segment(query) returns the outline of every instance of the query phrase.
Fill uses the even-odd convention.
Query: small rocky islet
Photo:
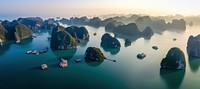
[[[120,25],[116,26],[115,24],[111,23],[110,23],[105,26],[105,30],[108,31],[113,32],[117,34],[129,36],[138,37],[138,38],[141,37],[147,38],[151,38],[151,37],[154,33],[152,29],[151,28],[147,26],[142,33],[138,28],[138,26],[134,23],[130,23],[126,25]]]
[[[92,61],[104,61],[104,59],[107,59],[104,55],[99,48],[93,47],[88,47],[86,51],[85,52],[85,59],[88,59]]]
[[[168,52],[165,58],[162,59],[164,60],[162,60],[160,65],[161,67],[161,69],[167,69],[180,70],[185,69],[186,65],[185,55],[184,55],[183,51],[176,47],[172,48],[168,51]]]
[[[189,55],[189,56],[193,57],[200,58],[200,35],[198,35],[195,37],[191,35],[188,40],[187,45],[187,51]]]
[[[117,38],[111,36],[110,34],[106,33],[102,36],[101,41],[101,46],[108,47],[109,48],[113,48],[120,49],[121,45]]]
[[[131,46],[132,41],[130,39],[126,38],[125,41],[124,46],[126,47]]]

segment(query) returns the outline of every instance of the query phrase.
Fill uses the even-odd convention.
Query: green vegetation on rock
[[[58,26],[54,28],[52,32],[51,43],[51,47],[55,49],[67,49],[76,48],[77,44],[76,40],[66,31],[65,32],[65,28],[61,26],[58,25]]]
[[[89,34],[86,28],[85,27],[81,27],[71,26],[72,27],[67,27],[65,30],[71,34],[74,38],[79,39],[85,40],[89,40]]]
[[[103,61],[105,58],[106,60],[106,58],[99,48],[93,47],[88,47],[85,53],[85,57],[86,59],[90,59],[92,61]]]
[[[15,20],[11,22],[7,21],[3,21],[2,24],[1,29],[5,29],[3,30],[1,30],[1,34],[4,34],[4,40],[12,40],[19,41],[26,38],[30,37],[32,35],[32,31],[23,24]],[[3,35],[0,36],[3,37]]]
[[[32,33],[30,29],[28,28],[23,24],[19,24],[15,26],[15,34],[16,40],[19,40],[30,37]]]
[[[5,34],[6,36],[7,31],[0,23],[0,39],[1,41],[5,41],[6,39]]]

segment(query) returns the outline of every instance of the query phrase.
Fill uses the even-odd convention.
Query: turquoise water
[[[37,55],[29,55],[25,54],[27,50],[32,50],[36,49],[41,50],[47,46],[49,47],[50,41],[47,40],[51,33],[50,31],[33,32],[38,36],[32,40],[25,40],[20,44],[11,44],[7,43],[3,48],[0,48],[0,89],[37,89],[41,88],[48,89],[167,89],[171,88],[184,89],[196,89],[200,88],[199,84],[200,80],[200,70],[199,72],[200,61],[199,59],[189,58],[186,51],[187,40],[190,35],[196,35],[200,33],[198,26],[188,27],[185,32],[180,32],[166,31],[161,34],[155,34],[150,40],[146,40],[142,38],[140,38],[132,42],[132,45],[128,47],[124,47],[124,39],[118,38],[122,46],[120,50],[104,49],[100,46],[101,37],[105,32],[104,27],[96,28],[85,26],[88,30],[90,34],[90,38],[88,42],[84,42],[78,46],[77,50],[70,50],[54,51],[50,49],[47,53],[36,56]],[[164,71],[160,70],[160,64],[161,60],[165,57],[168,51],[171,47],[179,47],[184,51],[186,58],[187,65],[185,71],[172,71],[168,70]],[[85,51],[89,46],[99,47],[104,54],[108,58],[117,60],[117,62],[113,62],[105,60],[104,62],[93,62],[93,63],[83,60]],[[60,57],[67,58],[69,63],[69,67],[63,69],[63,68],[58,67]],[[137,54],[142,52],[146,53],[147,57],[141,60],[136,58]],[[44,71],[39,68],[42,63],[48,64],[49,68]],[[82,58],[83,61],[79,63],[75,63],[73,59]],[[155,45],[158,46],[159,50],[153,50],[151,47]],[[173,41],[173,38],[177,38],[177,41]],[[97,35],[93,36],[96,31]]]

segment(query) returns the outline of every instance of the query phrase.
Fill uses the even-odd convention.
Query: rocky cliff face
[[[200,35],[199,35],[195,37],[194,36],[190,36],[187,43],[187,49],[189,56],[196,57],[198,57],[199,59],[200,55]]]
[[[146,27],[142,33],[141,33],[144,38],[151,38],[154,34],[153,29],[152,31],[151,27],[147,26],[149,27]]]
[[[7,32],[7,31],[0,23],[0,42],[2,42],[6,41],[6,37],[5,36]]]
[[[55,49],[69,49],[76,48],[76,47],[80,41],[81,40],[89,40],[89,34],[86,28],[85,27],[81,27],[71,26],[66,28],[59,25],[53,29],[51,39],[51,47]]]
[[[23,39],[28,38],[32,35],[32,31],[27,27],[23,24],[15,20],[11,22],[7,21],[2,22],[3,28],[4,26],[7,32],[5,34],[5,39],[8,40],[12,40],[19,41]]]
[[[43,19],[39,17],[29,17],[25,18],[18,18],[18,20],[16,20],[23,24],[27,26],[28,28],[33,29],[39,29],[44,23]]]
[[[19,40],[27,38],[31,36],[32,35],[32,31],[29,29],[23,24],[17,24],[15,27],[15,32],[14,33],[17,41],[19,41]]]
[[[119,25],[117,26],[112,23],[110,23],[105,26],[105,30],[108,31],[118,34],[126,36],[137,37],[151,38],[152,37],[154,33],[152,29],[150,29],[152,28],[148,26],[141,32],[138,28],[138,27],[135,23],[131,23],[126,25]]]
[[[65,28],[61,26],[58,25],[58,26],[53,29],[51,39],[51,43],[50,43],[52,48],[55,49],[63,50],[64,49],[69,49],[76,48],[77,44],[77,43],[73,37],[66,31],[65,32]]]
[[[179,19],[175,19],[171,21],[173,22],[172,23],[168,23],[166,27],[169,29],[173,29],[184,30],[186,29],[186,21],[183,19],[177,20]]]
[[[158,30],[159,31],[163,31],[168,29],[179,30],[177,31],[183,30],[183,32],[186,28],[186,21],[183,19],[173,19],[171,23],[166,23],[165,20],[162,19],[152,20],[152,18],[148,16],[142,16],[144,17],[139,17],[138,20],[137,18],[135,22],[140,30],[142,30],[146,28],[147,26],[151,27],[154,31],[154,32]]]
[[[65,30],[71,34],[74,38],[85,40],[89,40],[89,34],[86,28],[85,27],[81,27],[71,26],[72,27],[67,27]]]
[[[101,46],[112,48],[120,48],[121,46],[120,42],[117,40],[117,38],[111,36],[110,34],[106,33],[102,36],[101,41]]]

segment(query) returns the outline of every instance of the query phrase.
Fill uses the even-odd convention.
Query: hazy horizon
[[[160,0],[147,0],[149,1],[143,0],[103,0],[99,1],[95,0],[75,0],[71,1],[67,0],[56,0],[58,1],[52,0],[5,0],[1,0],[0,6],[1,5],[0,11],[1,11],[0,15],[0,19],[4,20],[7,19],[13,19],[18,17],[22,17],[39,16],[44,18],[49,17],[55,17],[60,16],[58,17],[63,17],[80,16],[78,15],[85,16],[92,16],[97,15],[95,16],[110,14],[144,14],[154,16],[160,16],[173,15],[180,14],[184,16],[195,15],[200,15],[200,13],[198,3],[200,1],[190,0]]]

